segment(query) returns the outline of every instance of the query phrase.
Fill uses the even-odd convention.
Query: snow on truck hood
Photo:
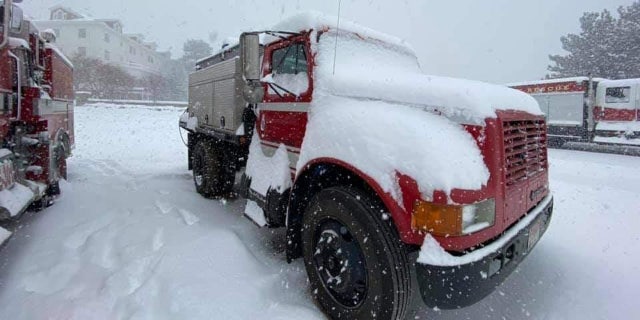
[[[391,194],[393,198],[402,203],[402,197],[397,179],[397,172],[414,178],[424,199],[430,199],[436,189],[449,194],[453,188],[472,190],[478,190],[488,182],[489,172],[485,165],[480,151],[474,139],[462,126],[443,117],[415,108],[383,101],[373,101],[333,96],[315,95],[311,106],[305,136],[301,150],[297,169],[299,173],[312,159],[329,158],[337,159],[354,166],[376,181],[385,192]]]
[[[365,74],[341,73],[336,70],[336,76],[327,78],[324,82],[323,86],[329,94],[348,97],[381,100],[417,106],[424,106],[432,110],[440,112],[455,122],[484,125],[486,118],[496,118],[496,110],[516,110],[523,111],[536,115],[542,114],[536,101],[525,93],[495,85],[473,81],[431,76],[414,73],[401,73],[389,74],[382,77],[373,76],[369,77]]]
[[[326,94],[363,99],[381,100],[418,106],[425,106],[438,111],[455,121],[476,124],[484,124],[484,119],[496,117],[496,110],[516,110],[538,115],[543,114],[534,98],[520,91],[497,85],[474,81],[433,76],[423,74],[413,49],[404,40],[359,25],[341,18],[339,31],[337,32],[337,18],[312,12],[295,15],[274,26],[274,30],[292,31],[297,32],[305,30],[324,31],[319,41],[312,43],[316,62],[315,74],[316,88]],[[311,39],[318,39],[313,34]]]
[[[518,110],[536,114],[542,114],[536,101],[524,93],[506,87],[471,81],[423,75],[413,49],[401,39],[378,32],[341,19],[339,31],[336,31],[337,18],[315,13],[307,13],[295,16],[275,26],[275,30],[296,32],[312,30],[312,50],[315,55],[314,89],[307,127],[297,167],[298,173],[312,160],[320,158],[334,158],[353,165],[377,182],[384,191],[389,193],[399,202],[402,198],[397,179],[397,173],[405,174],[416,180],[423,198],[430,199],[437,189],[449,194],[452,189],[478,190],[487,184],[489,173],[475,140],[459,123],[484,124],[486,118],[496,117],[496,110]],[[423,109],[436,110],[447,117],[439,116]],[[317,31],[323,31],[317,43]]]

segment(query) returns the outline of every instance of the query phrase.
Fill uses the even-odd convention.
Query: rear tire
[[[224,195],[230,192],[233,186],[234,175],[233,171],[226,162],[223,154],[224,150],[219,144],[214,144],[207,140],[201,140],[195,146],[193,152],[193,174],[194,184],[198,193],[206,197],[215,197]]]
[[[318,303],[328,316],[333,319],[403,319],[411,300],[411,284],[410,265],[407,255],[407,248],[400,240],[398,233],[390,219],[383,219],[384,208],[364,192],[351,188],[335,187],[320,191],[312,200],[303,217],[302,241],[304,260],[312,291]]]
[[[56,166],[57,174],[56,181],[61,178],[67,180],[67,157],[68,157],[65,145],[60,141],[56,146],[54,150],[54,161]]]

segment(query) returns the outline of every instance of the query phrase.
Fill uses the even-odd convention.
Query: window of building
[[[63,10],[58,10],[54,13],[53,18],[53,19],[58,20],[63,20],[65,19],[65,15]]]
[[[107,50],[104,51],[104,56],[105,60],[108,60],[106,61],[110,60],[110,52]]]
[[[108,43],[110,42],[110,35],[107,33],[105,33],[104,36],[104,41]]]
[[[82,39],[87,38],[87,32],[85,28],[80,28],[82,29],[78,29],[78,37]]]
[[[78,49],[77,53],[81,56],[86,56],[87,50],[86,52],[86,47],[78,47]]]

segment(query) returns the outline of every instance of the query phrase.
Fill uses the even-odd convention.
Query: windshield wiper
[[[283,95],[278,92],[278,89],[283,91],[288,94],[293,95],[295,96],[296,95],[292,92],[277,84],[272,82],[267,82],[268,84],[280,98],[283,98]]]

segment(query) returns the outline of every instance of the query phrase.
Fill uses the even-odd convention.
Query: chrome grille
[[[546,169],[548,165],[547,160],[546,140],[547,140],[545,120],[516,120],[516,121],[503,121],[504,144],[505,164],[505,177],[506,185],[508,186],[524,180]]]

